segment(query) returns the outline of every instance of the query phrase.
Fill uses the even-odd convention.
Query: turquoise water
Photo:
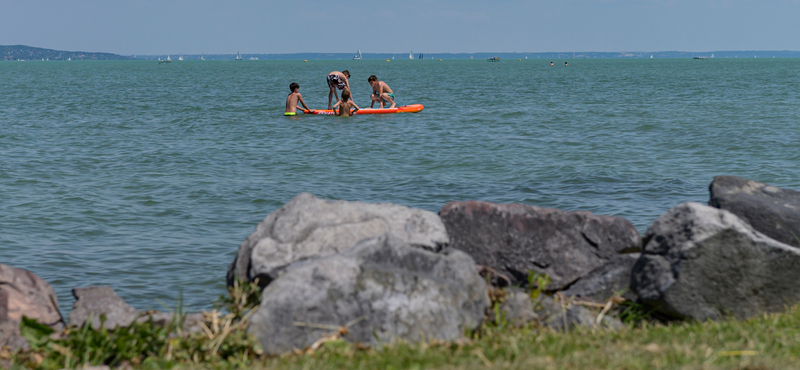
[[[55,286],[64,314],[72,308],[71,288],[97,284],[111,285],[125,300],[140,309],[172,307],[180,291],[188,310],[205,308],[224,291],[224,274],[239,245],[266,215],[304,190],[324,198],[396,203],[436,211],[449,201],[477,199],[495,202],[515,202],[626,217],[642,232],[661,213],[683,201],[707,202],[707,187],[714,175],[736,175],[800,190],[800,92],[800,59],[718,59],[710,60],[570,60],[567,68],[560,59],[551,68],[548,60],[503,60],[497,64],[476,60],[311,61],[189,61],[166,64],[148,62],[2,62],[0,70],[0,262],[32,270]],[[327,107],[326,73],[349,68],[356,104],[369,106],[367,76],[375,74],[395,89],[400,104],[421,103],[426,107],[422,113],[355,117],[308,116],[282,117],[289,82],[298,82],[307,103],[313,108]]]

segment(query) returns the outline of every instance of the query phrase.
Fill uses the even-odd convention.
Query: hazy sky
[[[220,0],[0,0],[0,45],[19,44],[63,50],[109,52],[127,55],[162,54],[237,53],[354,52],[359,47],[364,53],[453,52],[642,51],[800,50],[800,0],[757,1],[753,0],[547,0],[505,0],[487,1],[465,0],[338,1],[306,0],[288,1]]]

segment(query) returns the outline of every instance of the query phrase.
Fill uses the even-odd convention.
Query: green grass
[[[368,348],[339,339],[327,342],[315,350],[270,357],[260,356],[256,344],[236,324],[245,322],[251,306],[258,301],[257,290],[247,286],[235,288],[221,303],[228,313],[216,313],[216,328],[211,314],[207,322],[210,332],[187,335],[174,326],[160,327],[151,323],[136,324],[128,328],[96,331],[87,327],[71,330],[56,340],[43,335],[34,335],[36,325],[29,322],[22,326],[33,339],[32,350],[14,355],[13,369],[39,368],[46,369],[74,368],[86,363],[149,369],[222,369],[243,368],[268,369],[607,369],[800,369],[800,307],[787,308],[785,313],[765,315],[747,320],[728,319],[716,322],[675,322],[664,324],[646,319],[646,309],[632,305],[621,307],[617,312],[629,311],[629,328],[619,331],[580,329],[565,333],[533,326],[518,328],[486,325],[469,339],[454,343],[437,342],[420,344],[398,343]],[[226,326],[236,328],[224,334]]]

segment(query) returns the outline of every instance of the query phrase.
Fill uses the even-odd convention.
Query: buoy
[[[304,62],[307,62],[307,60],[304,60]]]
[[[521,59],[518,59],[518,61],[521,61]]]
[[[439,61],[442,61],[442,59],[439,59]]]
[[[388,60],[387,58],[386,62],[390,62],[389,58]]]

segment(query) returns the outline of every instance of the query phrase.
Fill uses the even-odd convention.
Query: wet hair
[[[343,70],[342,73],[343,74],[348,78],[350,78],[350,74],[348,70]]]
[[[344,89],[341,94],[342,96],[342,100],[345,101],[349,100],[351,96],[350,92],[348,89]]]
[[[297,89],[299,89],[299,84],[295,83],[297,82],[292,82],[289,86],[291,92],[293,92]]]
[[[377,81],[377,77],[375,75],[371,75],[368,79],[368,82]]]

